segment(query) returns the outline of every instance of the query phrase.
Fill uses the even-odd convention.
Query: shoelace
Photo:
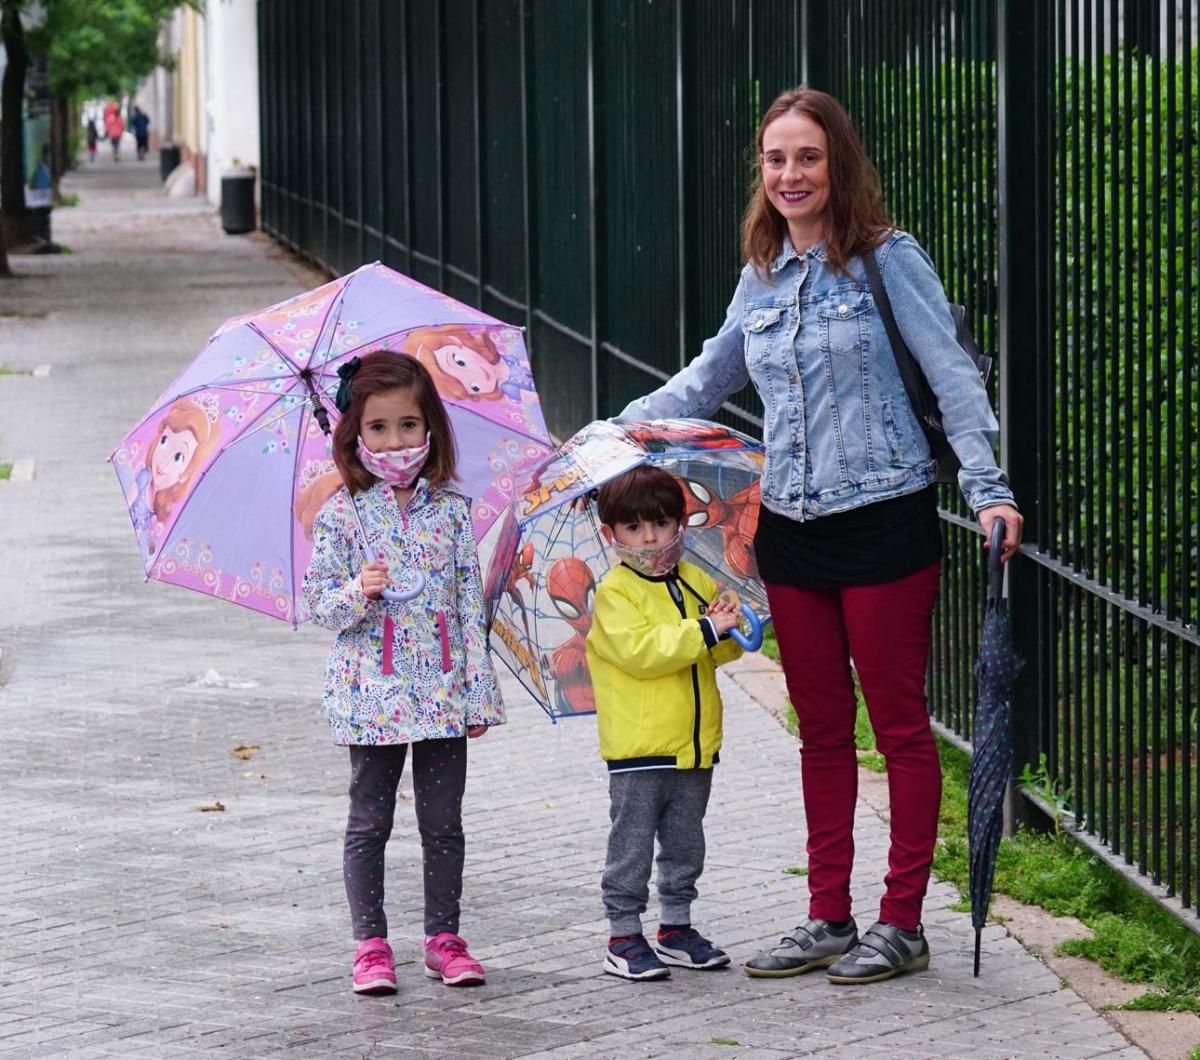
[[[461,939],[447,939],[436,947],[442,955],[446,957],[453,956],[463,956],[467,955],[466,943]]]
[[[381,949],[374,949],[368,951],[360,956],[356,962],[360,969],[364,971],[372,970],[379,966],[387,964],[387,957],[386,952]]]

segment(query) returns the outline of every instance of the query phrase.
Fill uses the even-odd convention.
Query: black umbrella
[[[979,976],[981,935],[989,907],[996,856],[1003,829],[1003,803],[1013,764],[1010,702],[1014,682],[1024,663],[1014,649],[1009,626],[1007,602],[1002,597],[1001,543],[1005,532],[1005,522],[998,518],[993,523],[988,557],[989,577],[988,595],[978,658],[974,672],[977,683],[977,697],[974,714],[973,751],[968,790],[969,891],[975,935],[974,976]]]

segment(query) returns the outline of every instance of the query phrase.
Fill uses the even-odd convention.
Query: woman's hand
[[[997,518],[1002,518],[1005,522],[1005,535],[1002,543],[1001,562],[1005,563],[1015,555],[1022,539],[1024,517],[1011,505],[1001,504],[982,509],[977,516],[985,537],[985,548],[990,546],[992,525]]]
[[[482,736],[488,732],[489,726],[481,724],[477,725],[468,726],[467,731],[468,738],[477,738]]]
[[[379,561],[374,561],[364,565],[359,574],[359,585],[366,598],[373,601],[381,599],[382,591],[390,585],[387,563]]]

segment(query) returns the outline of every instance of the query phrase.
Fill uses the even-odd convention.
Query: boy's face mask
[[[428,457],[430,449],[430,436],[428,432],[422,446],[401,449],[372,451],[368,449],[359,435],[357,446],[357,454],[366,471],[390,485],[404,489],[411,487]]]
[[[681,522],[675,535],[665,544],[655,547],[637,547],[620,544],[614,538],[611,542],[611,546],[620,560],[642,575],[649,577],[661,577],[670,573],[682,558],[684,547],[684,526]]]

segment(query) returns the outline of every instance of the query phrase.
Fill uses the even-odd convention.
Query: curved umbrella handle
[[[384,599],[390,602],[403,602],[411,600],[423,593],[426,587],[427,579],[423,572],[418,571],[413,574],[413,584],[411,588],[402,590],[390,589],[384,589],[381,594]]]
[[[750,628],[750,635],[744,635],[736,626],[730,632],[730,637],[746,651],[756,651],[760,649],[763,641],[763,623],[755,611],[748,604],[742,603],[739,608],[745,617]]]
[[[1002,544],[1006,531],[1006,522],[1001,518],[996,518],[993,522],[990,535],[988,554],[988,601],[998,600],[1002,596],[1004,574],[1001,560],[1002,550]]]

